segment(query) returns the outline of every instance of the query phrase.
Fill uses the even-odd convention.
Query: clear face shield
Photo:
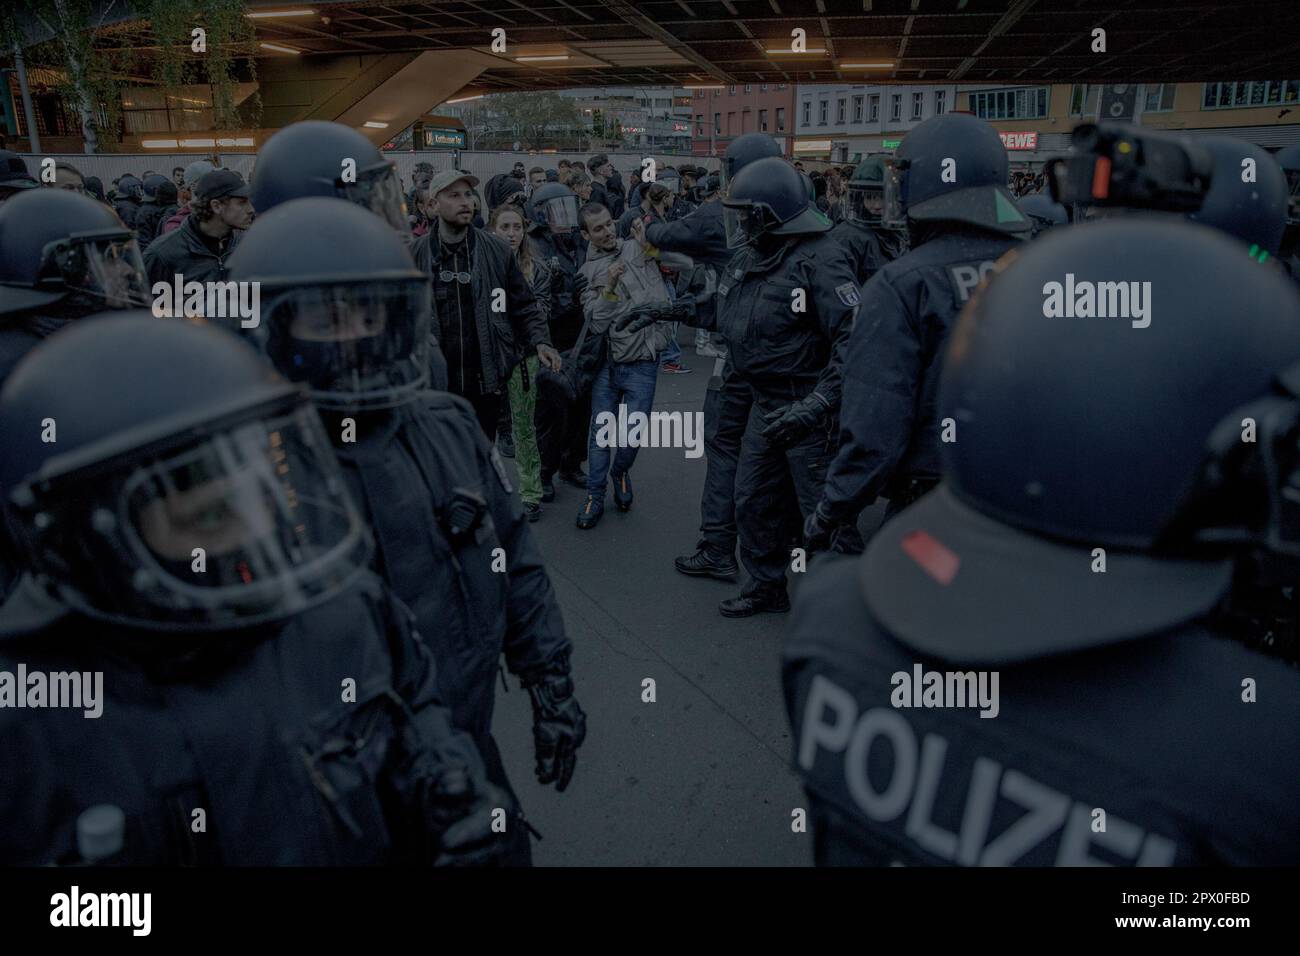
[[[907,227],[906,202],[907,167],[911,164],[908,160],[890,157],[883,161],[882,199],[880,224],[886,228],[903,229]]]
[[[1289,194],[1287,221],[1289,226],[1300,226],[1300,170],[1294,169],[1287,169],[1285,173]]]
[[[844,217],[849,221],[871,226],[881,226],[883,221],[884,201],[884,183],[850,181],[847,187]]]
[[[289,380],[306,384],[316,405],[327,410],[358,411],[391,408],[405,403],[428,386],[430,336],[432,309],[429,283],[418,278],[352,284],[300,286],[273,294],[262,308],[262,321],[255,336],[272,364]]]
[[[733,249],[753,244],[768,230],[778,224],[766,206],[750,203],[739,206],[724,205],[724,225],[726,226],[728,247]]]
[[[68,502],[69,514],[59,515],[59,506],[44,507],[49,531],[37,541],[49,563],[59,563],[67,601],[90,615],[152,629],[189,631],[226,630],[287,618],[336,593],[368,562],[369,538],[339,472],[335,454],[314,407],[299,395],[291,395],[255,418],[245,418],[204,434],[199,444],[137,460],[117,473],[85,472],[56,494],[56,478],[48,489],[51,502]],[[88,529],[85,500],[104,502],[90,514]]]
[[[72,292],[102,303],[104,307],[116,309],[145,307],[150,304],[146,271],[134,236],[129,233],[115,230],[100,230],[73,234],[67,238],[47,245],[43,251],[42,277],[59,276],[66,287]]]
[[[546,200],[543,205],[543,215],[548,228],[552,233],[572,233],[577,231],[579,226],[578,217],[578,200],[576,196],[562,196]]]
[[[339,183],[345,199],[368,209],[382,218],[406,238],[410,238],[410,227],[404,197],[395,167],[391,164],[386,163],[381,166],[372,167],[359,173],[355,183]]]

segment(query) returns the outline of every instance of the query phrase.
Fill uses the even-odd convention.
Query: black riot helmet
[[[260,283],[260,322],[243,330],[285,378],[308,385],[314,403],[327,410],[356,411],[389,408],[408,402],[428,387],[432,306],[428,276],[416,267],[404,242],[377,218],[338,199],[310,198],[288,202],[257,218],[229,259],[231,280]]]
[[[578,215],[579,201],[577,196],[569,187],[556,183],[547,183],[533,192],[525,207],[528,218],[540,230],[563,235],[576,234],[579,228]]]
[[[80,193],[60,189],[34,189],[21,192],[0,206],[0,314],[59,304],[61,316],[85,315],[111,308],[134,308],[147,304],[147,278],[133,231],[125,227],[112,208]]]
[[[782,156],[782,149],[774,138],[767,134],[754,132],[742,135],[733,140],[726,149],[721,166],[721,187],[725,195],[730,184],[744,167],[760,159]]]
[[[143,198],[144,187],[140,179],[131,174],[124,174],[117,182],[115,187],[116,197],[120,199],[124,198],[138,202]]]
[[[728,245],[734,247],[752,243],[764,235],[795,235],[824,232],[832,228],[832,223],[816,206],[809,194],[806,178],[782,157],[768,157],[749,164],[733,179],[723,205],[736,214],[734,231],[728,232]]]
[[[1287,218],[1288,193],[1285,175],[1273,156],[1261,147],[1235,138],[1209,135],[1196,137],[1197,143],[1212,155],[1213,174],[1199,209],[1188,214],[1188,218],[1216,228],[1250,245],[1250,255],[1262,261],[1279,253]]]
[[[1005,147],[992,125],[971,115],[950,113],[928,119],[908,133],[892,158],[885,158],[884,224],[898,228],[911,222],[943,221],[965,223],[1007,233],[1029,232],[1031,226],[1007,188],[1008,162]]]
[[[1223,234],[1183,222],[1134,217],[1057,230],[1002,257],[987,285],[971,298],[951,336],[942,373],[937,417],[953,429],[953,441],[943,443],[944,484],[887,523],[865,554],[861,578],[874,614],[914,650],[965,663],[1033,659],[1158,633],[1201,617],[1216,607],[1231,585],[1234,560],[1255,547],[1292,558],[1300,554],[1300,514],[1290,490],[1300,481],[1300,296],[1282,275],[1259,269]]]
[[[1069,224],[1069,219],[1065,206],[1052,200],[1050,196],[1043,193],[1034,193],[1020,198],[1018,202],[1020,210],[1033,223],[1033,236],[1035,237],[1052,228]]]
[[[274,134],[259,151],[253,174],[251,199],[259,217],[280,204],[296,198],[315,197],[340,198],[370,210],[408,238],[410,230],[400,183],[394,163],[386,159],[377,147],[358,131],[339,123],[311,120],[292,124]]]
[[[142,194],[145,201],[157,201],[160,190],[164,184],[170,182],[169,178],[160,174],[152,174],[144,178],[142,186]]]
[[[75,324],[36,347],[18,364],[0,393],[0,491],[24,568],[61,604],[95,618],[139,628],[184,632],[237,629],[283,619],[332,596],[367,565],[370,540],[338,470],[336,457],[316,411],[300,389],[287,383],[242,342],[215,329],[139,311]]]
[[[870,226],[881,226],[883,216],[885,167],[886,155],[872,154],[864,158],[855,168],[847,184],[846,201],[844,207],[844,219]]]

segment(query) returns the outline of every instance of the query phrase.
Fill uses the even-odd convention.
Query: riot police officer
[[[883,223],[884,191],[884,156],[870,155],[857,165],[847,185],[843,206],[844,217],[832,230],[832,237],[845,244],[853,258],[859,283],[864,283],[887,262],[897,259],[907,251],[907,235],[904,229],[885,227]]]
[[[704,408],[706,473],[701,502],[700,535],[694,553],[677,557],[673,565],[682,574],[732,581],[740,571],[735,557],[738,534],[735,515],[736,471],[743,437],[754,398],[747,382],[735,374],[734,366],[724,352],[720,369],[717,362],[707,389]],[[651,242],[671,251],[687,253],[715,270],[714,287],[735,254],[727,240],[729,222],[735,235],[734,215],[719,203],[705,202],[694,215],[674,223],[653,224],[646,229]],[[725,196],[731,180],[746,166],[760,159],[781,156],[781,150],[772,136],[750,132],[734,139],[726,149],[719,174],[719,196]],[[707,325],[717,328],[716,318],[710,320],[717,303],[715,295],[709,295],[700,311]],[[709,333],[719,349],[727,348],[717,331]]]
[[[143,182],[134,175],[128,173],[119,178],[114,187],[114,196],[112,204],[115,211],[125,225],[133,231],[136,227],[136,219],[143,196]]]
[[[0,207],[0,385],[23,356],[47,336],[66,325],[69,321],[109,309],[137,308],[147,303],[147,284],[144,266],[134,235],[109,208],[87,196],[61,189],[41,189],[21,192]]]
[[[580,338],[584,322],[580,291],[586,286],[578,273],[585,259],[585,245],[579,234],[578,198],[569,187],[556,183],[547,183],[534,191],[524,208],[530,221],[529,241],[534,242],[534,255],[544,260],[550,269],[552,278],[551,329],[553,346],[562,352],[573,349]],[[554,501],[554,477],[585,491],[588,479],[581,466],[586,456],[590,413],[590,389],[586,388],[571,396],[539,392],[536,427],[541,462],[542,502]]]
[[[790,610],[785,571],[791,556],[783,518],[787,514],[786,475],[793,483],[799,509],[805,517],[811,516],[836,446],[835,414],[840,404],[840,372],[829,361],[835,343],[848,335],[859,299],[848,251],[828,235],[833,224],[811,201],[800,173],[781,157],[767,157],[746,165],[732,182],[724,206],[736,213],[731,241],[739,250],[718,283],[716,319],[695,316],[694,323],[714,321],[726,340],[735,373],[753,394],[753,405],[742,440],[735,482],[736,511],[741,557],[751,578],[738,597],[722,601],[719,612],[730,618]],[[655,318],[653,313],[628,325],[643,326]]]
[[[843,364],[844,400],[840,413],[841,445],[825,481],[825,493],[804,527],[809,549],[858,550],[856,524],[859,513],[882,494],[890,500],[890,515],[932,487],[938,478],[939,421],[933,416],[939,365],[949,329],[963,305],[998,258],[1020,241],[1015,237],[1031,228],[1007,189],[1007,155],[995,130],[983,121],[965,114],[945,114],[923,122],[907,135],[894,160],[887,162],[885,224],[906,222],[912,251],[880,269],[862,289],[861,314],[870,318],[858,325],[834,364]]]
[[[1198,135],[1194,141],[1210,154],[1213,166],[1212,177],[1199,208],[1187,215],[1189,219],[1212,226],[1245,243],[1251,256],[1263,262],[1279,255],[1289,209],[1286,177],[1278,163],[1268,151],[1252,143],[1226,136]]]
[[[257,221],[230,262],[234,279],[261,283],[261,322],[246,333],[287,378],[306,383],[321,414],[346,480],[376,538],[375,567],[412,610],[439,663],[439,681],[457,727],[470,733],[485,759],[489,780],[511,790],[491,730],[495,680],[500,655],[532,695],[538,778],[563,790],[573,773],[576,750],[585,735],[585,718],[573,695],[569,663],[571,648],[548,576],[498,452],[483,435],[471,406],[458,396],[427,390],[427,327],[431,320],[430,284],[398,237],[374,217],[338,200],[312,198],[285,203]],[[520,814],[509,861],[522,864],[531,860],[526,827]]]
[[[452,730],[428,648],[410,626],[409,613],[365,567],[370,542],[309,399],[228,334],[136,311],[76,324],[36,348],[17,368],[0,396],[0,490],[29,575],[0,615],[0,669],[46,675],[45,695],[33,701],[31,683],[19,690],[37,710],[0,710],[0,754],[6,766],[24,769],[0,779],[0,856],[9,864],[65,864],[100,859],[129,864],[356,865],[379,863],[484,862],[501,857],[506,842],[491,832],[493,809],[511,806],[487,781],[469,738]],[[116,832],[80,832],[103,804],[115,808]],[[51,689],[69,676],[81,692],[55,699]]]
[[[812,802],[816,861],[821,864],[1118,865],[1289,864],[1300,862],[1300,782],[1292,769],[1300,738],[1300,672],[1228,638],[1215,622],[1238,559],[1256,547],[1293,566],[1300,550],[1284,489],[1300,478],[1294,437],[1300,411],[1300,299],[1284,278],[1255,266],[1220,234],[1183,223],[1132,218],[1061,230],[1006,258],[956,326],[944,369],[938,414],[956,422],[956,441],[944,444],[944,483],[883,526],[859,559],[838,558],[813,568],[799,595],[782,665],[797,768]],[[1149,319],[1044,316],[1045,297],[1060,290],[1069,273],[1078,292],[1117,282],[1143,298]],[[1259,428],[1248,441],[1243,419]]]
[[[259,151],[251,184],[253,206],[259,216],[292,199],[310,197],[336,197],[368,209],[396,230],[409,243],[413,236],[395,164],[384,156],[376,146],[357,130],[339,123],[313,120],[294,123],[274,133]],[[447,361],[438,341],[436,323],[430,327],[430,385],[443,390],[449,385]]]

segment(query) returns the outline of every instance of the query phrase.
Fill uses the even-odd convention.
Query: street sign
[[[901,139],[881,139],[881,145],[883,149],[897,149],[901,143]]]

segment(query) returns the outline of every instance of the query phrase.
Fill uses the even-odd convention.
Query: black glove
[[[616,331],[637,332],[659,321],[682,322],[689,325],[694,324],[695,310],[689,302],[679,302],[675,304],[639,308],[621,317],[614,325]]]
[[[803,530],[804,546],[809,553],[826,551],[830,546],[832,537],[839,525],[825,513],[823,502],[819,502],[815,509],[806,519]]]
[[[830,410],[830,405],[819,393],[815,392],[805,398],[765,415],[766,426],[762,429],[762,436],[778,449],[785,449],[794,445],[823,425]]]
[[[583,743],[586,733],[585,714],[575,699],[573,683],[566,662],[558,669],[550,670],[522,682],[529,694],[533,709],[533,728],[537,779],[542,785],[555,783],[558,791],[563,792],[569,784],[575,769],[577,748]]]
[[[582,302],[582,297],[588,287],[588,282],[585,276],[580,272],[575,272],[574,277],[574,300],[576,305],[581,306]]]
[[[427,797],[434,823],[440,833],[439,852],[434,861],[434,866],[485,866],[500,862],[509,850],[512,843],[506,834],[493,831],[494,810],[505,810],[508,826],[513,825],[518,816],[513,802],[508,794],[491,783],[474,784],[469,773],[462,768],[453,768],[443,773],[430,788]]]

